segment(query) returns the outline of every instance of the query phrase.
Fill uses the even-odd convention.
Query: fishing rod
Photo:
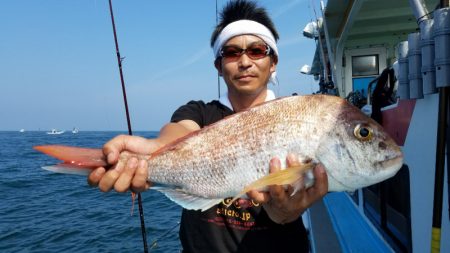
[[[122,62],[123,58],[121,58],[118,43],[116,31],[114,18],[112,4],[112,0],[109,0],[110,15],[112,23],[116,52],[119,70],[121,82],[123,98],[125,107],[126,115],[128,130],[128,135],[133,135],[132,132],[131,123],[128,106],[125,86],[122,69]],[[146,232],[142,202],[142,198],[140,193],[137,193],[141,227],[141,231],[145,253],[148,253],[147,239]]]
[[[217,77],[218,92],[218,96],[219,100],[221,96],[220,92],[221,94],[220,89],[220,75],[218,72]],[[218,1],[216,0],[215,2],[216,20],[216,26],[218,23]]]

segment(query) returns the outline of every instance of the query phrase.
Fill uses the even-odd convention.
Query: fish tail
[[[293,185],[295,189],[299,190],[298,183],[303,182],[302,178],[304,173],[313,168],[316,165],[312,163],[307,163],[297,166],[293,166],[286,169],[275,172],[265,176],[255,181],[247,186],[229,202],[232,203],[236,200],[241,196],[242,196],[249,191],[252,190],[262,189],[269,186],[274,185]]]
[[[85,148],[75,147],[71,146],[55,145],[43,145],[41,146],[34,146],[33,148],[38,151],[63,161],[64,162],[57,165],[43,167],[44,169],[60,173],[85,175],[94,169],[98,167],[106,167],[107,163],[104,155],[101,149]]]

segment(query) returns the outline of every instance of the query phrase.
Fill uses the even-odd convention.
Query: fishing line
[[[112,0],[109,0],[110,15],[112,23],[116,52],[119,70],[124,101],[128,129],[128,133],[131,137],[132,133],[131,123],[128,106],[125,86],[122,69],[122,62],[123,58],[121,58],[119,50],[117,37],[115,25],[113,12],[112,5]],[[144,247],[144,253],[148,253],[147,239],[145,226],[143,209],[142,202],[142,198],[140,193],[137,193],[138,199],[138,204],[140,217],[141,229],[142,236]]]
[[[155,248],[157,246],[157,242],[168,234],[172,231],[178,226],[180,225],[180,222],[177,222],[176,224],[163,234],[156,239],[151,243],[150,248],[151,249]]]

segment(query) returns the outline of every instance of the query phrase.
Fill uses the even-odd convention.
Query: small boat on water
[[[57,135],[62,134],[66,131],[62,130],[53,129],[49,132],[46,133],[48,134],[53,135]]]
[[[24,133],[25,131],[25,129],[20,129],[19,131],[20,133]]]
[[[76,134],[80,131],[76,128],[73,128],[72,131],[73,134]]]

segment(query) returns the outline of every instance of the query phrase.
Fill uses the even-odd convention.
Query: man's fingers
[[[325,169],[324,169],[323,165],[318,165],[314,168],[314,172],[315,180],[314,185],[306,190],[306,196],[307,201],[312,202],[313,202],[321,198],[328,193],[328,181]]]
[[[133,179],[131,183],[131,187],[132,191],[137,192],[141,192],[147,190],[150,186],[150,185],[147,180],[148,180],[148,164],[146,160],[140,160],[138,166]]]
[[[93,187],[96,187],[99,183],[99,182],[104,175],[106,171],[105,168],[101,167],[99,167],[90,173],[87,180],[89,185]]]
[[[126,146],[126,141],[129,136],[124,135],[120,135],[115,137],[106,143],[103,147],[103,152],[106,156],[107,158],[107,162],[110,164],[114,164],[118,161],[119,157],[119,153],[121,150],[125,150]]]
[[[126,192],[129,188],[131,182],[136,170],[138,162],[137,158],[133,157],[128,160],[126,165],[123,171],[117,180],[114,185],[114,189],[118,192]]]
[[[277,201],[283,201],[285,200],[287,195],[285,190],[284,186],[274,185],[269,187],[269,190],[271,198]]]
[[[108,170],[100,181],[98,187],[99,185],[100,190],[105,192],[110,191],[119,177],[123,170],[125,165],[121,162],[119,161],[113,169]]]
[[[270,161],[269,167],[270,166],[269,172],[272,173],[279,171],[281,168],[281,163],[279,159],[277,158],[272,158]]]
[[[92,172],[88,177],[88,183],[92,186],[98,186],[101,191],[109,191],[114,187],[115,190],[119,192],[124,192],[131,188],[134,190],[143,191],[149,188],[149,184],[147,181],[147,170],[139,166],[139,158],[133,157],[126,161],[121,161],[120,154],[125,151],[142,155],[147,155],[158,148],[161,145],[156,141],[151,141],[145,138],[137,136],[119,135],[107,142],[103,147],[103,152],[106,157],[107,163],[114,166],[106,172],[104,168],[98,168]],[[134,177],[137,170],[139,171],[137,178]]]
[[[252,190],[248,192],[247,191],[247,196],[255,202],[258,203],[267,203],[270,199],[271,198],[269,193],[265,192],[255,191],[257,190]]]
[[[324,196],[328,191],[328,180],[326,172],[324,167],[321,163],[314,168],[314,174],[316,181],[314,185],[315,190],[317,191],[320,196]]]
[[[139,136],[119,135],[106,143],[103,147],[103,153],[107,156],[107,160],[109,164],[113,164],[118,161],[120,152],[126,150],[134,153],[143,154],[149,154],[151,150],[156,150],[159,146],[154,142],[152,142],[145,138]]]
[[[300,164],[300,162],[298,160],[297,156],[296,156],[293,154],[288,154],[287,159],[286,157],[287,163],[287,167],[299,166]]]
[[[269,186],[269,193],[271,198],[274,198],[278,200],[283,199],[285,194],[283,186],[276,185],[273,185]],[[270,173],[274,173],[280,171],[281,169],[281,163],[279,159],[277,158],[272,158],[269,165],[270,165]]]
[[[291,195],[293,192],[293,187],[290,185],[273,185],[269,187],[269,191],[271,198],[275,200],[279,203],[284,203],[282,202],[288,201],[288,199]],[[277,158],[273,158],[270,163],[270,172],[273,173],[278,171],[281,170],[281,163],[279,159]],[[300,165],[300,164],[297,157],[293,154],[288,154],[287,158],[286,159],[287,163],[287,167],[297,166]]]

